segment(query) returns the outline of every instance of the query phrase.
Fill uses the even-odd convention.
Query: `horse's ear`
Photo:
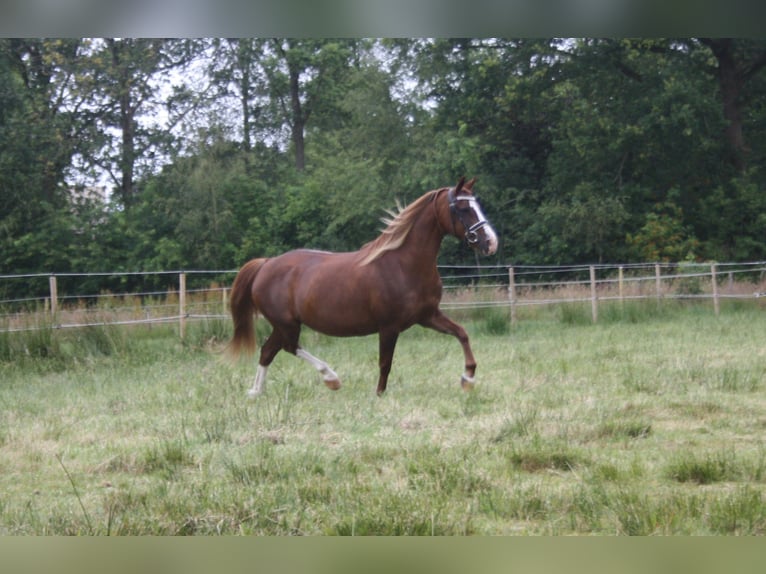
[[[470,180],[464,185],[464,188],[470,191],[472,191],[473,185],[475,184],[476,180],[476,178],[475,177]]]
[[[461,177],[457,184],[455,188],[455,193],[456,195],[460,193],[463,188],[465,181],[465,176]]]

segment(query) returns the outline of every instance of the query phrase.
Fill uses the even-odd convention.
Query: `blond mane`
[[[433,190],[425,194],[404,208],[403,209],[397,200],[397,211],[387,211],[390,217],[385,217],[380,220],[387,225],[379,237],[364,245],[359,251],[364,256],[359,263],[362,267],[377,259],[386,252],[398,249],[404,242],[412,228],[420,212],[424,206],[433,200],[438,190]]]

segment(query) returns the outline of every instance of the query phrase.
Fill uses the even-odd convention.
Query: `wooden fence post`
[[[182,272],[179,275],[179,332],[181,340],[185,338],[186,326],[186,274]]]
[[[662,296],[661,275],[661,267],[658,262],[655,266],[655,272],[656,294],[656,299],[659,308]]]
[[[589,269],[590,271],[591,304],[592,310],[592,320],[595,324],[598,320],[598,300],[596,286],[596,279],[595,268],[592,264]]]
[[[719,297],[717,279],[716,275],[717,271],[717,266],[714,262],[711,266],[711,279],[713,295],[714,309],[715,314],[717,317],[720,313]]]
[[[226,287],[223,287],[222,292],[222,314],[226,315],[227,313],[228,315],[228,303],[227,298],[228,296]]]
[[[516,298],[515,280],[513,267],[508,267],[509,279],[509,288],[510,318],[512,326],[515,325],[517,321]]]
[[[51,316],[55,319],[57,313],[58,307],[57,279],[55,275],[51,274],[49,277],[50,305],[50,310]]]
[[[618,290],[619,300],[622,307],[624,300],[624,268],[621,264],[618,269]]]

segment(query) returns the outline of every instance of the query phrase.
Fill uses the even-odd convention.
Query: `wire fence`
[[[739,263],[657,263],[635,264],[480,266],[440,266],[444,288],[443,309],[465,309],[508,308],[510,322],[517,322],[519,309],[533,306],[590,303],[592,321],[598,321],[599,306],[606,302],[655,299],[659,304],[665,300],[709,300],[715,313],[719,313],[721,300],[766,298],[766,261]],[[0,332],[19,332],[46,328],[63,329],[115,325],[177,324],[179,335],[184,338],[188,321],[228,319],[228,294],[237,270],[186,270],[182,271],[0,275]],[[103,286],[128,285],[127,291],[113,291]],[[28,287],[28,293],[20,285]]]
[[[539,265],[511,266],[495,270],[484,277],[483,285],[488,289],[494,289],[494,293],[473,293],[473,297],[448,297],[443,308],[466,309],[489,307],[508,307],[510,322],[517,322],[519,310],[526,307],[585,303],[590,305],[592,321],[597,323],[599,307],[604,303],[646,300],[655,300],[658,305],[668,300],[709,300],[713,311],[719,314],[721,300],[733,299],[742,300],[763,298],[766,305],[766,261],[738,263],[662,263],[571,265],[565,266]],[[494,284],[485,282],[489,276],[498,282]],[[447,286],[459,292],[460,286]],[[464,268],[451,268],[460,271]]]

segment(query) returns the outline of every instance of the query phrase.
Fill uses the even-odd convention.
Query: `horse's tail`
[[[243,353],[251,355],[256,351],[257,341],[254,326],[254,315],[257,311],[252,295],[252,285],[262,265],[268,259],[261,258],[248,261],[239,271],[234,281],[230,297],[230,310],[234,325],[234,333],[226,351],[231,358],[236,359]]]

